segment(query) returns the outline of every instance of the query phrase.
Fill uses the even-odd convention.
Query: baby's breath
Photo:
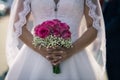
[[[50,47],[58,47],[56,46],[61,47],[69,48],[73,46],[72,45],[71,39],[63,39],[63,38],[51,35],[47,37],[43,39],[44,38],[40,38],[36,36],[33,38],[33,44],[34,46],[45,47],[49,48]]]

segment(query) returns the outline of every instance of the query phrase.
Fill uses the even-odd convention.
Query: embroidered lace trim
[[[15,26],[16,32],[15,30],[16,37],[19,37],[22,33],[22,28],[26,23],[27,22],[26,17],[27,15],[30,11],[30,1],[29,0],[25,0],[23,4],[25,5],[23,5],[24,7],[24,8],[19,14],[19,21],[16,22],[14,26]]]
[[[86,4],[89,8],[89,15],[93,20],[93,27],[95,27],[98,31],[100,28],[100,21],[101,17],[97,15],[96,10],[96,5],[91,1],[93,0],[86,0]]]

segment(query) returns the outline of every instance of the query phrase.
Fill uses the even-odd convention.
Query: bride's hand
[[[56,65],[64,61],[73,55],[73,49],[71,48],[58,48],[60,49],[56,49],[52,50],[52,53],[47,57],[51,62],[53,65]],[[53,59],[50,59],[51,58]]]
[[[41,49],[40,47],[40,55],[41,55],[49,61],[51,62],[52,59],[53,61],[53,57],[50,55],[53,53],[53,49],[51,48],[52,49],[48,48],[50,49],[42,47]]]

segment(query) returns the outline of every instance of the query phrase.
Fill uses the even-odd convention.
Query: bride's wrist
[[[73,44],[73,46],[69,49],[69,53],[72,55],[73,55],[79,52],[80,51],[78,47],[76,46],[78,45]]]
[[[67,54],[70,56],[74,55],[75,53],[74,47],[70,47],[72,48],[66,49]]]
[[[45,56],[45,49],[43,48],[41,48],[37,46],[33,48],[35,49],[34,50],[39,54],[43,56]]]

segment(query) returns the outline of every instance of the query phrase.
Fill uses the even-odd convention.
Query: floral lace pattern
[[[103,75],[102,73],[101,77],[105,75],[104,74],[106,67],[105,69],[106,61],[106,47],[105,46],[106,42],[104,41],[106,41],[105,36],[104,23],[103,24],[104,21],[102,21],[102,23],[101,22],[101,20],[103,20],[103,19],[101,15],[98,15],[101,13],[97,14],[99,12],[95,11],[98,9],[96,8],[100,6],[97,5],[97,7],[93,2],[92,0],[86,0],[86,4],[89,8],[89,15],[93,20],[93,27],[97,29],[99,31],[98,34],[96,41],[99,46],[98,46],[96,50],[98,51],[96,51],[97,53],[93,56],[95,57],[98,64],[100,64],[103,70]]]
[[[89,15],[93,20],[93,27],[95,27],[98,31],[100,28],[100,21],[101,17],[97,15],[96,10],[97,7],[96,6],[92,1],[93,0],[86,0],[86,4],[89,8],[90,10],[89,11]]]
[[[29,13],[31,9],[30,8],[30,1],[29,0],[25,0],[23,4],[24,8],[19,14],[19,18],[20,20],[16,22],[14,26],[15,26],[16,32],[15,30],[16,36],[17,37],[19,37],[22,33],[22,28],[26,23],[27,20],[26,19],[27,14]]]

